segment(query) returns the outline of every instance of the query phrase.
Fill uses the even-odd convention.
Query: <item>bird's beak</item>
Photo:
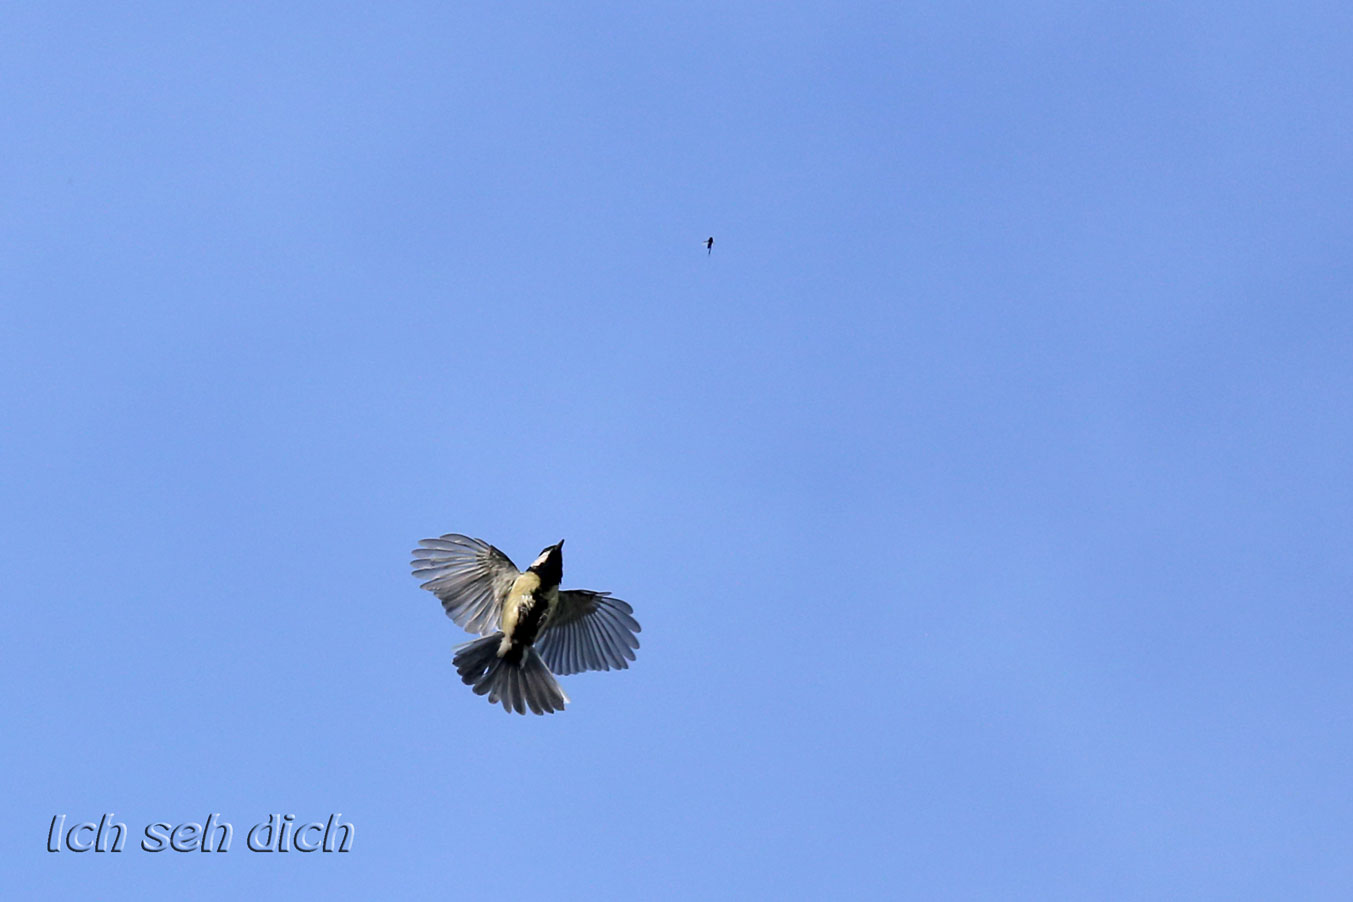
[[[557,543],[556,548],[561,550],[564,543],[564,539],[562,539]]]

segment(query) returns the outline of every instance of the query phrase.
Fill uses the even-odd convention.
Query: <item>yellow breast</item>
[[[540,586],[540,577],[535,573],[528,571],[518,576],[504,601],[501,619],[501,627],[505,635],[511,636],[514,632],[521,609],[524,604],[529,604],[531,597]]]

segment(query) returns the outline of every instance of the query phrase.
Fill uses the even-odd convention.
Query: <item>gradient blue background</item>
[[[1347,3],[428,4],[16,4],[0,12],[0,589],[5,603],[2,878],[6,897],[379,898],[1349,898],[1353,891],[1353,494],[1350,490],[1353,384],[1353,16]],[[567,537],[565,585],[611,590],[635,604],[644,643],[631,671],[566,678],[570,710],[550,718],[509,717],[459,685],[449,657],[464,635],[407,573],[415,540],[453,530],[487,538],[525,565],[543,545]],[[250,854],[242,832],[272,812],[358,824],[349,855]],[[134,846],[145,823],[203,821],[214,811],[237,827],[230,855],[147,853]],[[44,852],[49,818],[92,819],[107,811],[138,834],[120,856]]]

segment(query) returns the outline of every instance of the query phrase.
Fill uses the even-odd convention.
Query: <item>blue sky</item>
[[[5,601],[2,877],[8,896],[239,898],[242,893],[460,899],[508,892],[548,898],[1347,898],[1353,890],[1353,498],[1350,474],[1353,13],[1337,3],[682,4],[23,4],[0,12],[0,423],[0,589]],[[417,539],[452,531],[485,537],[522,563],[566,536],[565,586],[610,590],[633,604],[645,631],[632,670],[564,678],[570,710],[548,718],[508,717],[457,682],[450,649],[466,637],[407,573]],[[359,830],[348,855],[249,853],[242,833],[275,811],[309,822],[339,812]],[[215,811],[238,831],[229,855],[149,853],[133,847],[146,823],[204,821]],[[121,855],[43,851],[52,815],[77,823],[110,811],[135,834]]]

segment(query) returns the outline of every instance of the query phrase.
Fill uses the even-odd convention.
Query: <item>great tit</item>
[[[413,575],[422,580],[421,587],[436,594],[448,615],[457,625],[484,637],[458,646],[453,661],[464,683],[510,712],[544,714],[562,710],[569,700],[554,677],[590,670],[626,669],[635,656],[640,628],[629,604],[606,593],[587,590],[560,590],[563,540],[542,550],[538,558],[522,573],[502,551],[481,540],[455,533],[422,540],[412,554]]]

